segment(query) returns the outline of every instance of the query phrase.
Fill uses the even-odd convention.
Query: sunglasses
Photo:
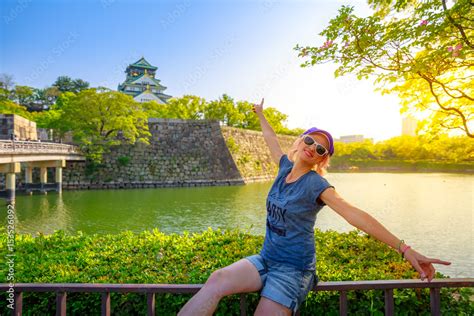
[[[324,156],[328,151],[325,147],[314,140],[311,136],[305,135],[303,138],[304,143],[309,146],[315,144],[316,144],[316,153],[320,156]]]

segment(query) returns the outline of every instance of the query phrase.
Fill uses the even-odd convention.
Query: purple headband
[[[324,130],[319,129],[315,127],[313,127],[309,129],[302,134],[299,136],[301,136],[312,133],[317,132],[323,133],[327,138],[329,142],[329,155],[332,156],[334,152],[334,144],[333,139],[330,133]]]

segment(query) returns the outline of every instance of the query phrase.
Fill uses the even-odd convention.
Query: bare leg
[[[252,292],[260,290],[262,286],[260,275],[254,265],[246,259],[242,259],[226,267],[217,270],[213,272],[198,293],[197,293],[182,307],[177,316],[202,315],[211,316],[215,311],[220,300],[224,297],[228,295],[240,293]]]
[[[290,316],[292,315],[292,311],[288,308],[285,306],[278,303],[267,298],[262,296],[256,309],[255,312],[254,316],[260,316],[260,315],[264,316],[268,315],[281,316]]]

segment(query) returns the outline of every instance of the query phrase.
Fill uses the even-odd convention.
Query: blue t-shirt
[[[294,182],[286,184],[285,180],[294,165],[284,153],[280,159],[278,174],[268,194],[266,202],[267,213],[265,241],[260,254],[264,259],[276,262],[288,264],[302,270],[315,270],[316,260],[315,250],[314,229],[317,213],[326,205],[318,196],[329,187],[334,187],[324,178],[312,170],[303,175]]]

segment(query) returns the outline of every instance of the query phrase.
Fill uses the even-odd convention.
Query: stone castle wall
[[[256,131],[230,127],[222,126],[221,128],[223,137],[225,138],[227,146],[234,160],[241,175],[245,182],[261,181],[274,179],[278,171],[278,165],[273,162],[270,152],[261,131]],[[296,136],[277,135],[281,149],[286,153],[296,139]]]
[[[223,126],[219,126],[219,121],[196,120],[159,119],[149,119],[149,130],[152,135],[150,139],[150,145],[139,143],[132,145],[126,145],[114,146],[110,154],[104,155],[103,165],[93,171],[85,162],[75,161],[67,161],[66,166],[63,170],[63,189],[138,188],[179,186],[224,185],[242,184],[246,182],[261,181],[273,179],[277,173],[278,167],[271,159],[270,154],[261,132]],[[296,137],[286,136],[279,136],[280,145],[285,152],[293,142]],[[24,169],[22,173],[17,175],[17,188],[21,189],[24,176]],[[54,168],[48,168],[48,182],[54,182]],[[33,171],[33,179],[36,183],[39,178],[39,171],[36,167]]]

